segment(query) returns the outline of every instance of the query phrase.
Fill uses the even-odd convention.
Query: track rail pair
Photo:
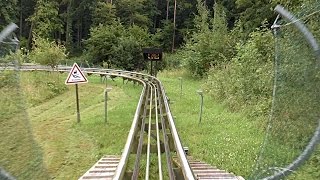
[[[143,87],[127,140],[113,178],[114,180],[123,179],[137,179],[144,175],[145,179],[149,179],[150,175],[154,175],[155,168],[158,173],[156,179],[178,179],[182,178],[191,180],[195,178],[185,153],[176,129],[175,125],[169,106],[163,85],[161,83],[156,77],[140,73],[127,71],[107,69],[91,68],[82,68],[83,73],[91,74],[96,74],[102,76],[115,76],[135,81],[142,85]],[[45,66],[31,65],[21,67],[21,71],[32,71],[36,70],[41,71],[52,71],[52,69]],[[54,71],[63,72],[69,72],[71,67],[60,66]],[[173,158],[178,161],[179,166],[176,166],[177,163],[173,163]],[[153,159],[157,159],[155,164]],[[153,168],[153,172],[149,171]],[[143,168],[145,172],[142,171]]]

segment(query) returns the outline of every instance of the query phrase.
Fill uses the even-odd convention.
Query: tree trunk
[[[22,8],[22,0],[20,2],[20,22],[19,27],[20,25],[19,30],[19,35],[21,41],[22,35],[23,24],[22,20],[23,22]]]
[[[167,0],[167,4],[166,15],[166,20],[168,20],[169,14],[169,4],[170,6],[169,0]]]
[[[157,19],[160,19],[158,15],[154,15],[153,19],[154,17],[154,21],[153,28],[155,33],[157,31],[155,30],[158,26],[158,22],[159,20]],[[158,0],[157,3],[157,7],[156,7],[158,10],[161,4],[161,0]]]
[[[66,48],[67,46],[68,50],[71,50],[72,48],[72,0],[70,0],[67,8],[67,12],[66,29]]]
[[[173,33],[172,48],[172,52],[174,52],[175,46],[175,37],[176,23],[176,0],[174,0],[174,12],[173,27]]]
[[[29,35],[27,43],[27,49],[30,50],[31,50],[32,38],[32,33],[34,24],[35,23],[31,22],[31,27],[30,28]]]
[[[77,30],[77,47],[80,48],[81,47],[81,43],[82,35],[81,37],[82,33],[82,23],[81,18],[79,18],[77,24],[78,25]]]
[[[77,32],[78,30],[77,35],[77,45],[79,49],[80,47],[80,38],[81,40],[80,33],[80,29],[81,25],[80,24],[80,20],[78,23],[78,26],[77,30],[78,28]]]

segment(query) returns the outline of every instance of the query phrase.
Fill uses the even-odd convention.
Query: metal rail
[[[152,99],[151,99],[153,95],[153,89],[151,85],[150,86],[150,94],[151,92],[149,103],[150,101],[149,106],[149,114],[148,131],[148,138],[147,142],[148,140],[147,147],[147,158],[146,173],[146,177],[145,175],[146,180],[150,179],[149,178],[149,173],[150,169],[149,171],[150,165],[150,153],[151,149],[150,151],[151,145],[151,133],[152,117]]]
[[[96,74],[102,76],[115,76],[133,80],[143,85],[143,87],[127,140],[113,179],[116,180],[124,179],[125,175],[128,170],[128,161],[135,147],[137,149],[136,154],[133,172],[130,176],[130,179],[137,179],[139,174],[140,164],[140,160],[142,157],[144,139],[143,137],[146,130],[146,119],[148,118],[148,124],[147,161],[145,179],[149,179],[151,144],[151,138],[155,138],[157,147],[156,154],[157,152],[159,180],[163,178],[163,172],[161,159],[161,150],[164,149],[167,163],[167,168],[169,179],[176,179],[175,173],[177,170],[182,172],[183,179],[191,180],[196,179],[189,164],[176,129],[164,88],[161,82],[156,78],[152,76],[136,72],[109,69],[89,68],[82,68],[82,72],[89,74]],[[22,66],[21,71],[53,71],[52,69],[45,66]],[[55,71],[62,72],[69,72],[72,67],[58,66]],[[181,167],[174,167],[172,157],[176,155]],[[152,135],[152,124],[155,125],[156,135]],[[160,133],[162,133],[162,143],[161,140]]]
[[[158,112],[159,114],[158,109],[158,103],[157,90],[156,86],[154,86],[155,96],[155,108],[156,114],[155,112],[156,116],[156,124],[157,144],[158,161],[159,175],[159,180],[162,180],[163,178],[162,171],[161,154],[160,138],[159,131],[160,133],[159,127]],[[169,142],[164,142],[167,143]]]

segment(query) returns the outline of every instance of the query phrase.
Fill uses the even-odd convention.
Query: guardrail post
[[[202,117],[203,105],[203,92],[200,88],[200,90],[197,90],[197,92],[200,96],[200,105],[199,120],[199,125],[201,122]]]
[[[180,99],[182,95],[182,77],[178,77],[178,78],[180,81]]]
[[[112,89],[110,86],[109,88],[107,87],[104,92],[105,96],[105,123],[107,123],[108,114],[107,107],[108,95],[108,91],[109,93]]]

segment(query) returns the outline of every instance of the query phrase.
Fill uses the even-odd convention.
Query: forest
[[[212,46],[205,47],[200,51],[206,51],[205,59],[196,67],[191,68],[192,74],[203,76],[209,71],[211,62],[215,64],[222,58],[229,59],[237,52],[235,45],[238,41],[245,42],[250,38],[250,33],[262,27],[269,28],[277,15],[272,11],[276,4],[281,4],[293,10],[308,3],[304,1],[267,0],[254,1],[250,0],[139,0],[132,1],[128,0],[12,0],[10,1],[1,1],[0,22],[0,29],[12,22],[16,23],[19,27],[17,34],[24,52],[31,54],[37,47],[58,45],[64,55],[68,55],[68,59],[71,59],[92,65],[103,65],[103,61],[109,67],[133,70],[140,70],[145,69],[147,65],[143,60],[141,53],[143,47],[161,47],[168,53],[175,53],[182,49],[188,49],[192,45],[204,43],[212,43]],[[201,35],[207,36],[207,42],[202,42]],[[166,65],[173,65],[179,62],[167,61]],[[214,52],[209,49],[214,47]],[[195,62],[190,62],[193,67]],[[57,61],[63,59],[63,55]]]
[[[226,102],[233,109],[239,109],[244,104],[255,107],[256,114],[267,114],[270,106],[273,78],[273,62],[275,55],[274,37],[271,27],[277,16],[273,9],[277,4],[281,4],[289,10],[297,14],[299,18],[308,17],[304,20],[316,38],[320,36],[319,27],[319,0],[298,1],[274,0],[262,0],[256,1],[246,0],[122,0],[14,0],[10,1],[1,1],[0,24],[1,29],[12,21],[20,27],[16,33],[20,41],[20,50],[18,54],[22,62],[33,62],[47,65],[54,67],[58,64],[72,64],[76,62],[86,67],[103,67],[136,71],[147,70],[150,65],[143,58],[142,49],[146,47],[158,47],[164,50],[164,61],[158,66],[158,70],[184,68],[194,77],[207,79],[207,83],[204,85],[211,96]],[[282,36],[284,41],[283,48],[304,50],[300,47],[302,39],[292,28],[283,28]],[[286,51],[281,55],[286,58],[299,59],[302,57],[289,57],[290,52]],[[295,44],[292,37],[297,37]],[[297,55],[309,52],[307,48],[306,51]],[[283,19],[281,23],[285,23]]]

